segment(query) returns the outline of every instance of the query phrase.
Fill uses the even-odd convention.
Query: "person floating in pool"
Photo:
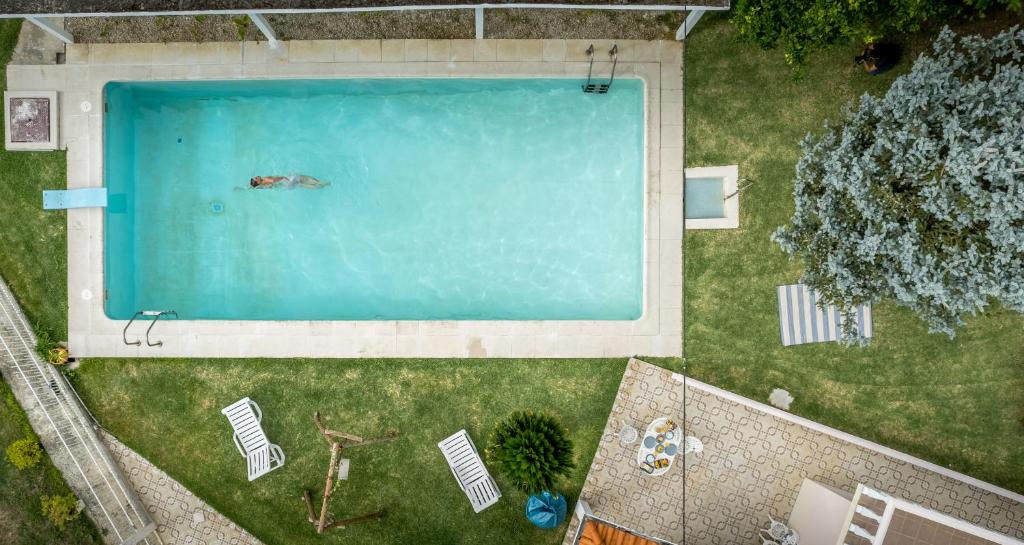
[[[310,176],[295,174],[285,176],[253,176],[250,180],[250,187],[257,189],[277,187],[315,189],[326,187],[330,184]]]

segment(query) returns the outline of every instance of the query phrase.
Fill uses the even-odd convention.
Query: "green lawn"
[[[542,531],[530,525],[522,514],[526,498],[499,475],[494,475],[504,498],[496,505],[476,515],[454,480],[435,443],[461,428],[466,428],[481,451],[496,420],[517,409],[551,412],[563,422],[576,446],[577,471],[560,489],[572,504],[582,485],[626,363],[621,360],[90,360],[77,378],[80,393],[105,426],[217,509],[269,544],[345,543],[350,544],[413,543],[475,544],[484,543],[555,544],[565,531]],[[346,451],[352,462],[350,480],[342,483],[332,501],[332,510],[340,519],[385,507],[386,519],[319,537],[307,520],[300,493],[304,487],[320,494],[329,458],[329,446],[318,434],[311,417],[319,409],[328,427],[369,437],[393,429],[400,434],[395,442]],[[246,481],[244,461],[233,445],[227,420],[218,411],[244,395],[256,399],[264,412],[263,424],[269,437],[283,448],[287,458],[285,466],[251,483]]]
[[[685,342],[689,375],[763,402],[774,387],[787,388],[795,397],[793,412],[1019,492],[1024,492],[1024,317],[999,309],[971,319],[955,340],[931,334],[911,312],[887,303],[875,307],[876,337],[868,348],[846,348],[832,344],[781,348],[774,286],[797,281],[802,266],[789,260],[768,238],[775,228],[787,221],[793,212],[792,181],[802,135],[820,129],[824,118],[836,118],[843,103],[864,92],[882,93],[896,74],[870,77],[850,61],[857,52],[853,47],[815,56],[801,80],[795,80],[779,52],[765,52],[737,41],[733,27],[720,17],[706,17],[690,36],[687,53],[687,167],[739,163],[740,175],[756,181],[741,197],[741,229],[737,231],[688,231],[685,246]],[[971,27],[986,30],[1008,22],[1005,15]],[[917,50],[925,40],[917,36],[912,45]]]
[[[480,515],[473,514],[436,447],[437,441],[465,426],[482,450],[486,445],[486,435],[497,419],[516,409],[548,410],[563,420],[576,444],[579,469],[561,489],[573,501],[583,482],[625,365],[625,359],[560,361],[496,360],[481,361],[185,360],[89,361],[74,378],[84,398],[106,427],[217,508],[269,543],[407,543],[411,542],[468,543],[559,543],[561,531],[542,532],[529,525],[521,514],[526,498],[497,475],[505,499]],[[66,336],[66,215],[61,212],[42,212],[40,191],[65,179],[65,153],[0,153],[0,248],[0,272],[12,288],[40,336],[59,341]],[[326,443],[316,436],[310,415],[318,408],[332,427],[367,435],[392,428],[401,434],[396,443],[352,451],[352,480],[341,485],[331,510],[342,518],[384,506],[390,512],[386,520],[320,538],[306,522],[300,494],[305,486],[319,494],[329,454]],[[245,463],[233,448],[228,425],[218,410],[245,394],[257,399],[266,413],[267,433],[286,450],[287,466],[253,483],[245,482]],[[71,528],[63,539],[38,521],[38,496],[24,490],[43,485],[22,475],[6,474],[14,468],[4,463],[0,476],[13,493],[0,493],[0,516],[16,525],[0,527],[0,543],[88,543],[86,530]],[[19,22],[0,23],[0,60],[5,64],[16,39]],[[18,427],[14,412],[0,412],[0,424]],[[3,445],[17,438],[0,433]],[[679,365],[679,360],[665,359],[665,365]],[[55,487],[60,477],[49,470]]]
[[[8,281],[40,335],[55,339],[64,338],[66,329],[66,284],[65,213],[43,214],[40,203],[42,187],[65,179],[65,161],[63,152],[31,153],[0,150],[0,217],[4,221],[0,233],[0,274]],[[48,460],[33,469],[19,471],[4,458],[0,462],[0,543],[26,545],[87,544],[103,542],[87,517],[80,517],[61,532],[43,516],[39,496],[68,493],[68,489],[60,475]],[[0,451],[31,432],[28,422],[6,385],[0,380]],[[16,42],[21,20],[2,20],[0,24],[0,67],[5,67]],[[0,87],[6,88],[6,70],[0,72]]]
[[[20,471],[7,461],[2,452],[12,442],[29,436],[34,437],[25,415],[5,383],[0,381],[0,462],[0,543],[14,545],[99,545],[103,543],[95,528],[86,516],[81,516],[61,531],[43,515],[40,504],[41,496],[64,494],[70,492],[60,474],[47,458],[35,467]]]
[[[66,280],[66,212],[44,212],[41,207],[42,189],[60,187],[66,178],[65,153],[61,151],[41,152],[10,152],[0,149],[0,217],[4,221],[0,233],[0,273],[8,283],[41,339],[63,340],[66,336],[67,325]],[[21,20],[0,20],[0,67],[6,67],[17,40]],[[6,70],[0,70],[0,87],[6,88]]]
[[[493,422],[514,409],[549,410],[564,421],[577,445],[578,472],[562,488],[574,501],[592,456],[625,364],[619,360],[91,360],[74,377],[83,397],[106,427],[230,518],[269,543],[557,543],[562,533],[536,531],[522,516],[524,497],[497,476],[505,497],[496,507],[474,516],[434,445],[442,437],[465,426],[482,449]],[[794,412],[1018,491],[1024,489],[1024,318],[999,310],[974,319],[955,341],[932,335],[908,312],[883,304],[876,309],[877,339],[866,349],[822,345],[780,348],[773,286],[797,280],[800,271],[767,238],[792,212],[791,181],[799,137],[837,114],[842,103],[861,92],[885,90],[893,75],[869,78],[852,65],[853,48],[818,56],[797,82],[779,55],[738,43],[729,24],[708,15],[691,36],[687,54],[688,166],[740,163],[741,175],[758,180],[742,197],[742,230],[688,233],[686,244],[686,348],[692,376],[763,401],[774,386],[787,388],[797,397]],[[66,328],[66,300],[64,216],[39,212],[39,189],[63,177],[63,154],[0,154],[0,238],[0,269],[40,331],[61,338]],[[400,433],[398,442],[348,452],[353,461],[351,480],[341,484],[331,510],[341,518],[384,506],[388,519],[322,537],[315,536],[299,499],[303,487],[319,493],[328,457],[327,444],[316,435],[310,415],[319,408],[329,426],[368,436],[392,428]],[[261,403],[267,433],[289,456],[285,467],[250,484],[219,409],[246,394]],[[680,362],[666,358],[658,363],[675,368]]]

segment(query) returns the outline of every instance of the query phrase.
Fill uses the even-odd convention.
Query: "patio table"
[[[684,481],[687,472],[683,472],[685,431],[693,435],[701,435],[703,430],[690,429],[698,412],[691,410],[685,423],[683,417],[685,410],[682,386],[668,371],[631,359],[613,404],[584,487],[579,497],[587,502],[595,516],[652,539],[673,543],[682,543],[686,521],[684,513]],[[671,468],[658,476],[652,477],[640,469],[638,453],[650,424],[662,418],[673,420],[677,427],[678,439],[676,456]],[[563,545],[571,545],[578,525],[578,517],[573,517]],[[625,427],[634,427],[638,432],[632,441],[624,440],[620,434]]]
[[[672,466],[679,448],[679,444],[683,437],[682,431],[674,421],[667,417],[660,417],[652,421],[647,427],[637,453],[637,464],[644,473],[651,476],[659,476],[669,471]]]

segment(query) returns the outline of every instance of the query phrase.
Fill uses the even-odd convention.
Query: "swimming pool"
[[[641,80],[619,79],[608,96],[583,95],[576,79],[349,79],[112,83],[105,85],[104,176],[111,198],[105,213],[104,263],[105,311],[109,318],[126,319],[139,310],[175,310],[184,319],[247,320],[633,320],[642,314],[644,259],[644,94]],[[251,176],[304,174],[330,183],[321,189],[248,188]]]

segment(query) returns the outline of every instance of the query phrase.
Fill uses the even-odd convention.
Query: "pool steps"
[[[174,311],[165,311],[141,310],[136,312],[122,331],[122,336],[124,344],[130,346],[142,346],[141,338],[134,341],[128,341],[127,336],[127,331],[135,320],[140,317],[144,317],[153,318],[146,332],[146,346],[153,347],[163,346],[163,342],[158,340],[155,343],[150,341],[150,333],[153,328],[160,317],[173,315],[176,319],[179,315]]]
[[[594,47],[592,43],[586,51],[589,61],[588,74],[586,83],[582,86],[585,93],[607,94],[614,80],[617,63],[618,47],[616,43],[612,47],[609,51],[609,55],[612,59],[612,66],[610,78],[607,83],[597,84],[592,82],[592,74],[594,59]]]

